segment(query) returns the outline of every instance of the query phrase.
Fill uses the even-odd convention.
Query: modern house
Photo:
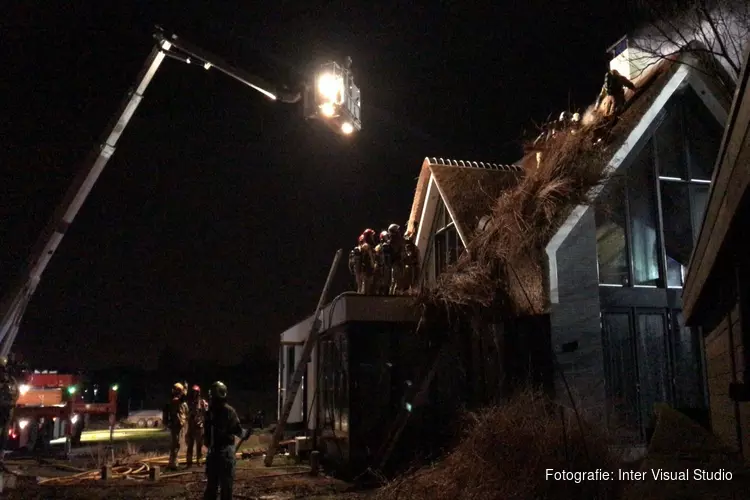
[[[685,271],[702,220],[728,106],[708,76],[695,64],[659,60],[644,71],[647,59],[624,41],[616,45],[611,67],[634,81],[638,88],[612,132],[614,136],[607,164],[601,166],[612,174],[593,205],[576,207],[545,248],[548,255],[551,341],[565,379],[589,417],[605,420],[624,442],[644,443],[652,423],[653,403],[666,402],[699,418],[706,405],[700,332],[684,325],[681,297]],[[407,230],[414,232],[423,258],[424,280],[429,283],[457,258],[489,214],[492,201],[527,168],[534,168],[531,154],[516,165],[503,166],[428,159],[423,164]],[[559,372],[555,394],[562,404],[571,404]]]
[[[612,177],[598,194],[595,205],[576,207],[547,246],[550,274],[552,338],[553,346],[575,346],[557,354],[563,372],[589,414],[605,416],[610,429],[615,430],[624,442],[643,443],[653,425],[653,403],[664,402],[699,417],[706,404],[700,332],[685,325],[681,298],[686,268],[705,212],[714,165],[729,107],[721,92],[688,53],[678,61],[658,61],[639,75],[645,58],[623,43],[615,51],[611,66],[630,78],[639,87],[612,132],[616,136],[606,168]]]
[[[524,287],[540,291],[529,302],[539,301],[523,321],[504,325],[492,333],[507,355],[495,359],[507,374],[545,385],[548,378],[559,402],[570,407],[569,386],[578,408],[616,430],[624,443],[644,443],[651,425],[653,404],[661,401],[697,414],[707,408],[700,331],[684,326],[681,298],[685,269],[698,236],[729,104],[696,61],[657,61],[652,65],[623,41],[615,47],[611,66],[635,82],[637,89],[610,131],[601,168],[612,173],[592,204],[574,208],[549,241],[541,271],[518,269]],[[379,414],[381,427],[403,404],[403,384],[416,376],[409,370],[408,342],[419,318],[407,297],[343,295],[328,306],[321,317],[324,343],[319,345],[308,368],[305,386],[291,420],[319,434],[328,429],[339,438],[355,428],[363,428],[345,442],[327,440],[329,446],[369,455],[382,436],[364,421]],[[537,152],[533,151],[513,165],[426,158],[422,164],[406,231],[414,236],[420,252],[423,285],[433,285],[489,222],[496,200],[539,163]],[[281,335],[280,402],[294,363],[313,321],[311,317]],[[469,364],[491,363],[483,349],[470,346],[477,358]],[[554,365],[557,377],[545,371]],[[521,356],[527,361],[514,364]]]
[[[750,244],[744,232],[750,220],[750,193],[748,189],[750,178],[750,54],[747,54],[716,162],[703,225],[696,242],[685,281],[683,299],[684,314],[687,324],[702,329],[705,346],[709,403],[712,431],[728,445],[743,455],[746,460],[750,457],[750,339]]]

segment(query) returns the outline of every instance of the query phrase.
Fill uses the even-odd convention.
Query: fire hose
[[[168,455],[161,456],[143,459],[133,464],[116,466],[112,467],[112,479],[129,479],[144,480],[148,479],[151,468],[156,465],[160,466],[164,466],[168,465]],[[81,472],[70,475],[40,479],[37,484],[53,485],[67,485],[85,481],[101,479],[101,469],[82,470],[74,467],[64,466],[68,470],[76,470]],[[183,471],[161,475],[162,479],[180,476],[202,472],[202,469],[196,469],[191,471]],[[258,449],[249,452],[251,454],[262,454],[264,450]],[[186,464],[186,460],[180,459],[177,464]]]

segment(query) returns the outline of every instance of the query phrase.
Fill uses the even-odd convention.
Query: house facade
[[[705,363],[699,331],[685,325],[681,297],[686,267],[699,232],[728,107],[708,78],[694,66],[664,61],[649,70],[623,61],[623,53],[615,54],[612,64],[639,86],[614,132],[621,138],[613,143],[609,163],[601,166],[612,174],[592,205],[576,207],[547,246],[552,345],[558,362],[555,393],[562,404],[570,406],[566,382],[578,406],[592,419],[603,421],[626,443],[643,443],[653,425],[653,403],[666,402],[700,420],[705,418],[707,402],[704,378]],[[427,158],[423,165],[407,230],[414,233],[423,258],[422,270],[424,282],[429,284],[464,251],[473,233],[482,226],[490,212],[488,202],[526,168],[535,168],[530,156],[514,165],[498,165]],[[457,175],[466,178],[460,182],[445,180]]]
[[[554,392],[560,404],[571,406],[570,392],[577,408],[615,431],[623,443],[644,443],[653,424],[652,405],[664,401],[700,419],[706,414],[705,357],[699,330],[684,323],[682,298],[685,270],[700,230],[728,106],[697,64],[663,61],[646,68],[622,60],[638,54],[614,53],[613,65],[638,86],[615,125],[602,169],[611,172],[604,186],[595,193],[596,203],[574,208],[547,244],[542,282],[531,285],[545,290],[545,325],[516,327],[526,332],[517,338],[533,338],[533,329],[545,329],[555,358]],[[403,406],[403,383],[416,379],[400,341],[414,332],[418,318],[407,297],[346,295],[336,299],[321,313],[321,343],[317,345],[289,422],[324,437],[330,452],[347,457],[350,451],[372,455],[380,435],[370,432]],[[487,224],[497,199],[531,168],[536,168],[537,155],[533,153],[512,165],[427,158],[423,161],[406,230],[419,247],[422,284],[431,285],[469,247],[471,238]],[[313,321],[311,317],[282,333],[279,376],[279,406]],[[388,409],[378,424],[367,419]]]
[[[683,299],[684,314],[687,324],[702,329],[705,346],[708,395],[712,430],[723,442],[742,454],[746,461],[750,455],[750,392],[747,385],[750,381],[750,295],[748,291],[750,275],[750,246],[746,235],[750,206],[748,187],[750,179],[750,52],[746,57],[720,149],[717,158],[712,187],[709,194],[704,222],[696,243],[685,281]]]

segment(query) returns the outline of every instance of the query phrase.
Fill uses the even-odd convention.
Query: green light
[[[409,412],[411,412],[413,407],[412,408],[412,404],[407,402],[406,404],[405,402],[405,409]]]
[[[70,395],[72,395],[76,393],[77,389],[75,386],[69,386],[67,390]]]
[[[116,383],[115,385],[113,385],[111,389],[114,391],[118,391],[119,387]]]

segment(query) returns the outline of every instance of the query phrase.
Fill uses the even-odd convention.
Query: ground
[[[110,434],[100,431],[84,432],[82,448],[78,448],[66,459],[49,454],[45,459],[18,454],[6,458],[7,467],[16,474],[16,486],[3,494],[1,498],[16,499],[84,499],[88,500],[109,499],[201,499],[206,482],[202,467],[185,468],[182,464],[178,473],[165,472],[168,432],[159,430],[130,430],[118,429],[111,444],[108,439]],[[283,454],[276,458],[272,467],[264,467],[262,450],[269,438],[268,434],[262,433],[251,438],[240,450],[246,458],[238,458],[234,498],[247,499],[265,498],[269,500],[299,498],[322,499],[347,499],[364,498],[366,493],[350,492],[350,484],[323,475],[311,476],[309,466],[298,463]],[[106,463],[113,463],[117,464],[113,470],[117,475],[107,482],[100,479],[100,466]],[[156,483],[148,479],[148,468],[160,465],[163,477]]]

